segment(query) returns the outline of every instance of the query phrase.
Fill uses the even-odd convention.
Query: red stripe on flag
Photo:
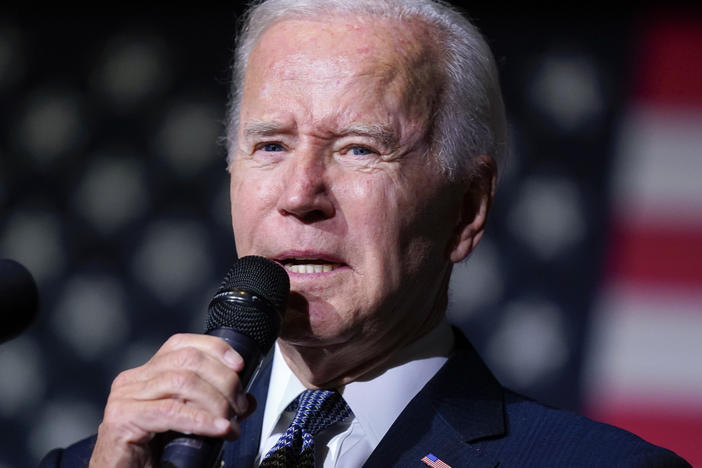
[[[608,280],[624,279],[629,282],[660,287],[668,285],[681,288],[702,286],[702,227],[681,227],[677,229],[666,227],[638,226],[627,223],[617,223],[616,218],[611,231],[607,270]]]
[[[693,466],[702,466],[702,451],[700,451],[700,434],[702,434],[702,410],[690,408],[687,412],[672,411],[668,408],[653,409],[649,406],[639,407],[627,407],[601,406],[591,408],[585,412],[589,417],[627,430],[654,444],[670,449],[687,460]]]
[[[643,36],[637,56],[638,62],[636,81],[637,85],[636,94],[637,100],[653,102],[659,105],[670,105],[688,107],[699,107],[702,103],[702,10],[698,8],[672,15],[667,12],[653,11],[647,16],[651,19],[642,23]]]

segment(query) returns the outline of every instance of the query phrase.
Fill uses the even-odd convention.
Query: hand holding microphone
[[[91,460],[91,466],[206,466],[217,456],[222,439],[235,439],[239,434],[238,422],[233,417],[245,418],[252,408],[245,390],[252,373],[276,339],[289,290],[289,278],[281,266],[261,257],[244,257],[233,266],[210,304],[206,335],[182,334],[171,337],[145,365],[122,373],[114,380]],[[170,431],[178,432],[163,449],[163,434]]]

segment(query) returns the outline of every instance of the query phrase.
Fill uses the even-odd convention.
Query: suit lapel
[[[241,423],[241,436],[235,441],[225,443],[223,451],[222,458],[225,467],[249,467],[253,466],[259,449],[263,418],[267,396],[267,392],[272,369],[272,357],[273,353],[271,351],[263,364],[259,374],[253,382],[248,392],[256,398],[257,404],[257,408],[254,413]]]
[[[411,466],[423,467],[422,458],[430,452],[452,467],[495,467],[498,461],[485,456],[471,446],[471,442],[488,437],[500,436],[505,433],[503,389],[482,362],[472,346],[460,332],[456,332],[456,352],[410,403],[400,415],[367,461],[364,467]]]
[[[472,346],[460,331],[454,330],[456,337],[456,352],[410,403],[401,414],[364,465],[369,468],[394,466],[411,467],[427,467],[420,460],[430,452],[452,467],[494,468],[498,461],[485,456],[471,446],[471,442],[484,438],[505,435],[503,389],[482,362]],[[239,439],[225,444],[222,457],[226,467],[242,467],[253,466],[259,448],[263,417],[272,367],[272,353],[250,390],[258,402],[258,410],[241,424],[241,435]]]

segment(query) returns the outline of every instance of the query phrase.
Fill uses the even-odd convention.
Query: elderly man
[[[252,388],[255,399],[243,392],[237,374],[243,367],[242,358],[217,337],[181,334],[170,338],[146,365],[121,373],[114,381],[98,436],[46,457],[45,466],[120,466],[154,466],[160,449],[157,435],[169,430],[227,439],[220,462],[225,466],[415,466],[685,466],[685,461],[626,432],[540,405],[501,388],[466,340],[444,320],[451,265],[465,259],[480,241],[495,189],[498,160],[504,151],[505,123],[495,64],[485,41],[469,22],[447,6],[427,0],[270,0],[252,8],[239,41],[229,136],[232,220],[238,254],[266,256],[285,266],[290,277],[291,295],[272,363]],[[331,422],[313,430],[298,421],[307,398],[315,398],[333,398]],[[302,456],[292,439],[301,426],[307,432]]]

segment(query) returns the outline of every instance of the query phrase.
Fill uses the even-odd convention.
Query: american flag
[[[700,438],[702,431],[702,230],[702,21],[700,16],[653,12],[639,23],[634,89],[620,133],[617,161],[611,181],[613,197],[606,270],[594,318],[585,376],[587,415],[629,430],[651,442],[672,449],[695,466],[702,466]]]
[[[450,466],[431,453],[429,453],[420,460],[430,467],[437,468],[451,468]]]

